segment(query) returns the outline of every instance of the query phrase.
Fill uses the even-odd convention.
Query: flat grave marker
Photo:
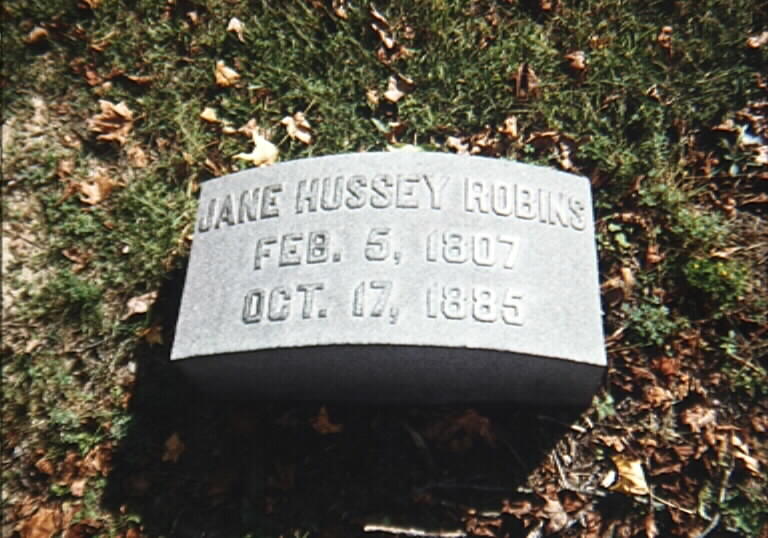
[[[601,382],[605,363],[590,186],[587,179],[546,168],[502,160],[446,154],[397,152],[348,154],[291,161],[213,179],[203,183],[182,302],[171,357],[203,390],[236,397],[435,402],[496,400],[556,404],[586,404]]]

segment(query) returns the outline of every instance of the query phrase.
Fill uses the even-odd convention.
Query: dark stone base
[[[500,402],[506,401],[542,405],[587,405],[602,382],[605,368],[566,360],[487,350],[432,347],[380,346],[328,346],[260,351],[183,359],[174,362],[200,389],[226,399],[359,401],[399,403]]]

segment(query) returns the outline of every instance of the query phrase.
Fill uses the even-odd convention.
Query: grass
[[[104,536],[144,526],[149,534],[168,534],[178,513],[158,514],[139,493],[139,476],[151,482],[170,473],[179,492],[191,469],[173,471],[157,461],[172,427],[183,426],[183,406],[169,395],[164,426],[153,426],[145,440],[129,439],[132,426],[152,404],[127,404],[137,393],[134,363],[163,354],[143,341],[151,328],[166,321],[157,314],[127,316],[127,299],[165,287],[186,263],[197,187],[202,180],[247,167],[233,155],[251,150],[247,136],[224,133],[253,119],[279,148],[281,160],[344,152],[380,151],[395,143],[413,144],[429,150],[448,151],[447,138],[456,136],[482,154],[563,168],[563,144],[570,150],[571,170],[589,177],[593,185],[603,283],[631,271],[634,282],[606,312],[606,334],[620,335],[608,344],[612,363],[607,385],[586,417],[596,420],[593,435],[573,440],[586,460],[605,432],[622,432],[649,413],[643,395],[648,386],[658,386],[678,395],[661,432],[646,428],[630,434],[630,450],[645,454],[648,438],[669,451],[668,438],[703,448],[708,441],[679,420],[695,398],[720,401],[718,425],[738,429],[764,467],[768,464],[767,436],[756,418],[765,413],[766,346],[765,211],[761,198],[766,170],[739,134],[714,128],[767,96],[758,79],[768,61],[768,47],[748,48],[745,40],[766,28],[768,14],[758,1],[729,2],[555,2],[555,10],[543,10],[538,2],[392,2],[378,6],[398,44],[384,50],[368,9],[356,4],[347,7],[348,19],[334,15],[331,2],[294,2],[276,7],[264,1],[104,1],[96,7],[63,1],[4,3],[2,84],[4,124],[3,179],[4,238],[12,255],[4,260],[4,285],[17,299],[4,303],[3,395],[3,506],[11,522],[24,502],[81,504]],[[682,469],[697,470],[687,483],[651,473],[658,489],[698,513],[681,491],[697,487],[707,514],[719,514],[721,533],[756,534],[765,521],[766,481],[736,463],[726,483],[715,466],[717,448],[709,446],[701,462],[681,461]],[[101,500],[109,487],[107,478],[90,476],[84,496],[74,495],[63,475],[68,452],[82,460],[101,446],[115,447],[137,442],[128,479],[133,496],[124,513]],[[265,535],[319,533],[323,525],[298,515],[298,497],[285,492],[276,510],[286,522],[281,526],[242,500],[235,536],[260,528]],[[99,111],[98,99],[126,103],[136,117],[125,145],[97,140],[85,122]],[[118,185],[106,199],[90,206],[66,189],[99,168]],[[661,505],[656,512],[662,535],[706,527],[708,520]],[[280,119],[301,110],[312,124],[315,143],[306,145],[287,137]],[[412,78],[414,87],[396,105],[382,98],[390,75]],[[212,72],[220,59],[241,75],[235,87],[217,87]],[[534,70],[539,85],[526,99],[518,90],[521,63]],[[663,358],[683,360],[681,374],[663,374],[653,365]],[[285,470],[275,455],[264,454],[267,482]],[[619,519],[638,526],[646,505],[632,504]],[[361,508],[342,494],[328,501],[341,514]],[[573,69],[564,55],[579,50],[585,52],[586,70]],[[545,465],[522,477],[532,485],[554,474]],[[504,136],[497,131],[509,116],[517,117],[518,136]],[[231,16],[245,23],[244,43],[226,29]],[[204,107],[214,107],[223,123],[213,125],[198,118]],[[35,27],[46,28],[48,37],[30,45],[24,40]],[[694,379],[701,390],[684,393],[679,375]],[[147,166],[137,166],[130,153],[137,146],[147,156]],[[670,48],[658,39],[664,26],[672,26]],[[332,450],[350,450],[366,442],[352,439]],[[53,474],[39,470],[42,456],[54,462]],[[185,425],[200,443],[211,433]],[[365,489],[352,474],[342,486]],[[650,471],[663,465],[649,456],[643,462]],[[271,429],[287,445],[297,438]],[[71,172],[61,172],[62,161],[72,161]],[[598,508],[607,522],[612,510]],[[638,368],[653,374],[638,379]]]

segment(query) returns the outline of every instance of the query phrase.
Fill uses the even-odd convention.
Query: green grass
[[[4,216],[15,226],[30,226],[39,239],[35,256],[13,263],[3,280],[23,297],[8,317],[9,337],[3,347],[3,419],[14,434],[3,441],[4,459],[18,447],[20,456],[2,470],[10,492],[50,490],[55,498],[74,500],[66,489],[51,490],[38,472],[34,488],[23,481],[42,451],[60,462],[71,449],[83,454],[104,442],[119,442],[132,419],[122,402],[132,385],[114,383],[136,351],[137,333],[154,322],[149,316],[124,317],[127,299],[159,288],[186,261],[198,183],[215,175],[247,167],[233,155],[251,150],[251,141],[198,118],[204,107],[214,107],[222,120],[236,129],[253,118],[279,148],[281,160],[344,152],[386,150],[388,123],[400,122],[396,141],[444,152],[449,135],[469,139],[486,131],[498,142],[482,150],[487,155],[558,167],[562,158],[556,145],[529,143],[533,134],[554,130],[571,144],[574,170],[593,182],[602,278],[607,279],[630,267],[636,280],[634,290],[606,314],[606,333],[624,328],[618,348],[637,352],[646,364],[659,355],[675,355],[685,330],[697,329],[711,359],[706,374],[723,374],[729,386],[709,389],[727,400],[727,420],[749,430],[748,413],[757,413],[766,394],[764,346],[744,336],[765,320],[766,284],[760,268],[759,232],[744,235],[748,210],[727,213],[712,200],[760,192],[755,177],[762,169],[735,135],[711,130],[750,103],[766,97],[754,79],[768,64],[768,47],[748,49],[745,38],[765,29],[768,19],[759,1],[622,2],[618,1],[562,2],[554,12],[542,13],[535,2],[449,1],[393,2],[378,7],[407,53],[387,64],[376,57],[381,44],[361,3],[349,7],[347,20],[334,15],[328,2],[251,3],[219,0],[173,2],[106,0],[95,9],[64,0],[4,3],[2,85],[4,115],[17,140],[3,152],[3,183],[14,202],[4,198]],[[766,481],[738,474],[719,508],[726,526],[754,534],[763,520]],[[128,145],[98,142],[85,121],[98,112],[98,99],[127,103],[136,118]],[[82,181],[95,166],[103,167],[120,185],[101,203],[89,207],[67,192],[56,170],[62,158],[75,161],[73,179]],[[385,92],[388,78],[396,73],[414,80],[414,89],[396,104],[367,102],[367,91]],[[279,120],[302,110],[313,127],[315,143],[308,146],[288,138]],[[539,78],[539,94],[524,100],[515,95],[515,75],[526,62]],[[613,405],[627,395],[619,391],[598,402],[599,420],[632,420],[633,412]],[[236,87],[218,88],[212,72],[219,59],[242,75]],[[32,130],[33,95],[43,98],[49,119]],[[569,69],[565,54],[584,50],[588,66],[582,75]],[[150,158],[147,168],[131,167],[127,148],[138,144]],[[520,136],[512,141],[496,131],[510,115],[517,116]],[[22,40],[35,25],[48,29],[49,39],[29,46]],[[78,272],[63,252],[75,249],[89,254],[88,263]],[[233,15],[245,23],[244,43],[225,28]],[[95,513],[104,482],[89,483],[89,509]],[[661,27],[673,27],[669,52],[656,41]],[[100,514],[114,526],[107,534],[128,523],[126,518]],[[656,263],[644,259],[651,244],[664,256]],[[84,71],[95,71],[105,84],[89,86]],[[18,199],[28,199],[38,209],[33,220]],[[32,282],[22,275],[24,266],[41,276]],[[714,254],[730,246],[744,247],[730,255]],[[152,77],[148,83],[135,83],[126,75]],[[766,220],[758,210],[751,217]]]

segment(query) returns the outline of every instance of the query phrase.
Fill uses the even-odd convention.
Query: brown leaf
[[[96,474],[100,474],[106,477],[110,470],[110,463],[112,455],[112,447],[108,443],[104,443],[93,448],[83,459],[83,464],[84,472],[89,476],[95,476]]]
[[[129,147],[126,152],[130,163],[132,167],[137,168],[144,168],[148,166],[148,158],[144,150],[138,145],[134,145]]]
[[[52,462],[45,457],[38,460],[35,464],[36,468],[43,473],[49,475],[53,475],[55,469]]]
[[[657,407],[668,408],[671,404],[674,398],[670,391],[657,385],[652,385],[650,386],[646,386],[645,391],[645,399],[653,408]]]
[[[694,433],[699,433],[703,427],[716,423],[716,413],[714,409],[705,407],[700,404],[695,404],[695,405],[683,411],[680,416],[683,423],[689,425],[691,429]]]
[[[539,0],[539,7],[542,12],[550,12],[556,9],[558,4],[558,0]]]
[[[650,491],[647,485],[643,470],[642,464],[640,460],[631,458],[622,454],[618,454],[611,457],[618,471],[618,480],[608,489],[629,495],[647,495]]]
[[[502,506],[501,513],[504,513],[513,515],[520,519],[520,518],[533,512],[533,504],[528,499],[519,501],[511,502],[507,499],[502,500]]]
[[[97,139],[105,141],[116,141],[122,145],[126,142],[127,138],[131,131],[133,126],[134,117],[133,113],[124,102],[116,104],[106,100],[100,100],[99,104],[101,112],[86,121],[89,131],[100,133]]]
[[[736,459],[741,461],[750,472],[756,476],[761,476],[759,466],[758,460],[750,454],[749,446],[747,444],[734,434],[731,434],[731,445],[733,448],[733,454]]]
[[[173,433],[164,443],[164,452],[162,456],[162,461],[165,462],[177,463],[179,458],[185,449],[185,445],[177,433]]]
[[[253,139],[255,134],[265,135],[266,133],[261,129],[258,126],[255,119],[252,118],[237,130],[238,133],[241,133],[248,137]]]
[[[374,20],[376,22],[389,29],[389,24],[386,18],[371,4],[369,13]]]
[[[569,62],[569,67],[573,70],[577,72],[583,72],[586,68],[586,56],[584,51],[579,50],[570,53],[564,56],[564,59]]]
[[[70,492],[73,496],[78,497],[83,497],[85,491],[85,487],[87,483],[87,478],[82,477],[73,481],[70,485]]]
[[[498,128],[498,132],[507,136],[513,139],[517,139],[519,136],[518,124],[518,120],[516,116],[508,116],[504,121],[503,125]]]
[[[469,154],[469,144],[465,142],[462,138],[451,136],[446,139],[445,146],[453,150],[458,154]]]
[[[83,4],[84,5],[92,9],[96,9],[97,8],[101,5],[102,1],[103,0],[81,0]]]
[[[142,85],[148,84],[153,81],[154,77],[146,75],[142,76],[143,75],[124,75],[127,79],[137,84]]]
[[[342,19],[348,19],[347,6],[347,0],[332,0],[332,9],[334,13],[338,17]]]
[[[320,434],[325,434],[338,433],[344,430],[344,426],[340,424],[335,424],[330,421],[326,406],[321,406],[317,416],[312,418],[310,421],[312,428]]]
[[[74,172],[75,168],[75,160],[68,158],[63,158],[58,161],[57,166],[56,173],[59,179],[64,179],[70,176]]]
[[[390,76],[388,82],[387,90],[383,93],[383,97],[387,100],[393,103],[397,103],[400,99],[406,95],[406,93],[412,91],[414,85],[411,79],[401,76]]]
[[[237,36],[238,40],[244,43],[245,42],[244,35],[245,26],[240,20],[235,17],[232,17],[229,22],[227,28],[227,32],[234,32]]]
[[[518,99],[525,100],[535,97],[539,95],[539,80],[534,71],[527,62],[523,62],[518,68],[514,78],[515,82],[515,94]]]
[[[670,26],[663,26],[657,36],[657,42],[661,48],[667,50],[665,51],[671,52],[672,44],[672,38],[673,28]]]
[[[66,258],[74,263],[73,272],[79,272],[83,270],[89,262],[92,257],[92,253],[87,251],[83,251],[76,247],[72,247],[67,249],[62,250],[62,255]]]
[[[124,320],[134,315],[147,313],[157,297],[158,293],[157,291],[152,291],[139,296],[134,297],[128,300],[127,305],[128,310],[122,319]]]
[[[51,538],[61,530],[61,512],[56,508],[40,508],[33,516],[24,522],[19,530],[22,538]]]
[[[610,448],[620,453],[625,449],[625,444],[622,438],[618,436],[612,435],[596,435],[596,439]]]
[[[749,48],[757,49],[768,43],[768,31],[764,31],[759,34],[752,36],[747,39],[746,43]]]
[[[205,107],[203,111],[200,113],[199,117],[205,121],[212,123],[221,123],[221,121],[218,117],[216,109],[211,107]]]
[[[223,87],[230,87],[236,84],[240,80],[240,75],[233,69],[225,65],[226,64],[220,60],[216,62],[214,73],[217,85]]]
[[[86,204],[91,205],[97,205],[108,197],[117,184],[104,170],[100,168],[92,171],[88,180],[77,183],[76,187],[79,192],[81,201]]]
[[[649,244],[646,249],[645,260],[648,265],[653,265],[657,264],[663,260],[664,256],[659,253],[659,246],[655,244]]]
[[[49,34],[47,30],[41,27],[37,26],[30,31],[24,39],[25,44],[36,44],[46,40],[49,38]]]
[[[308,145],[312,143],[312,138],[311,127],[303,112],[297,112],[292,116],[287,116],[280,121],[285,127],[290,138],[298,140],[303,143]]]
[[[680,369],[681,365],[680,359],[671,357],[663,356],[653,361],[654,368],[667,377],[672,376],[678,373]]]
[[[248,161],[257,167],[273,164],[277,161],[279,153],[278,148],[254,129],[252,132],[252,138],[254,145],[253,150],[249,153],[240,153],[234,156],[234,158]]]
[[[158,325],[153,325],[153,326],[140,330],[136,335],[144,339],[148,344],[153,345],[162,345],[164,341],[162,333],[162,326]]]
[[[90,64],[83,66],[83,75],[88,85],[93,87],[98,86],[104,82],[104,80],[98,73],[94,67]]]
[[[651,509],[644,520],[644,527],[646,534],[646,538],[655,538],[659,535],[659,531],[655,519],[654,513]]]
[[[544,506],[540,510],[542,516],[548,519],[545,529],[548,534],[553,534],[562,530],[567,524],[569,519],[567,514],[559,500],[555,495],[551,497],[546,497]]]

